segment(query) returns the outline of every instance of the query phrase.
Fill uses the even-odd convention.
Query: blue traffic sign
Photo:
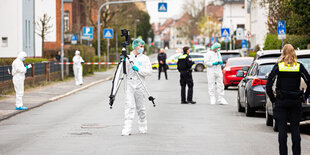
[[[105,39],[112,39],[113,37],[113,29],[104,29],[103,35]]]
[[[242,49],[243,48],[247,48],[247,40],[243,39],[241,42]]]
[[[221,37],[229,37],[230,36],[230,32],[229,28],[222,28],[221,31]]]
[[[77,36],[75,35],[71,35],[71,41],[77,41]]]
[[[159,2],[158,5],[158,12],[167,12],[167,3],[165,2]]]
[[[277,21],[277,29],[278,35],[286,35],[286,30],[285,21]]]
[[[83,37],[88,37],[89,39],[93,39],[93,34],[94,30],[93,32],[93,27],[83,27]]]

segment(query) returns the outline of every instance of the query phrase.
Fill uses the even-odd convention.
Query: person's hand
[[[212,65],[214,66],[219,65],[219,62],[213,62]]]
[[[219,64],[222,65],[223,63],[223,61],[220,61]]]
[[[26,69],[28,69],[32,68],[32,65],[30,64],[26,66]]]
[[[133,70],[138,72],[139,70],[140,69],[136,66],[132,66],[132,68]]]

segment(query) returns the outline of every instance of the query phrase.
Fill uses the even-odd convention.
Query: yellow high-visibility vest
[[[297,63],[292,66],[288,64],[288,66],[285,66],[285,63],[283,62],[279,63],[278,62],[279,71],[282,72],[299,72],[300,70],[300,65],[301,64]]]
[[[185,54],[183,55],[182,55],[178,58],[180,59],[184,59],[189,55]]]

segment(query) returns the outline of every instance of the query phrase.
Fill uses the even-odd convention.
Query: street
[[[179,73],[173,70],[168,72],[169,80],[157,80],[157,71],[154,71],[152,77],[147,79],[147,86],[151,93],[156,99],[157,107],[153,108],[151,103],[147,101],[148,134],[144,135],[138,134],[137,125],[136,120],[134,124],[133,135],[129,136],[121,136],[121,132],[124,114],[124,90],[122,86],[118,94],[112,110],[109,109],[109,97],[111,86],[111,81],[107,81],[75,94],[18,115],[9,119],[0,122],[0,154],[5,155],[28,154],[34,155],[45,154],[101,154],[114,155],[118,154],[135,155],[139,154],[143,155],[148,154],[189,154],[232,155],[236,154],[241,155],[273,155],[278,154],[278,150],[277,133],[273,132],[272,128],[265,126],[264,114],[253,117],[247,117],[242,113],[237,113],[236,100],[236,89],[231,89],[226,91],[225,97],[230,105],[210,105],[207,87],[206,72],[198,73],[193,73],[194,83],[194,99],[198,103],[195,105],[180,105],[180,96]],[[302,133],[302,155],[310,151],[310,138],[308,134]],[[287,145],[291,145],[289,136]]]

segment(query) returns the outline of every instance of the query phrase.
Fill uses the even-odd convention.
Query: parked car
[[[237,50],[233,51],[227,51],[221,50],[220,52],[222,57],[223,63],[226,64],[226,63],[229,58],[238,57],[242,57],[242,55],[240,51],[235,51]]]
[[[239,70],[243,70],[241,69],[245,66],[251,67],[250,66],[253,62],[253,57],[238,57],[234,58],[229,58],[227,61],[225,68],[222,70],[223,74],[223,82],[226,90],[229,86],[237,86],[243,78],[244,77],[237,77],[236,75]]]
[[[199,53],[203,51],[206,51],[207,50],[205,46],[201,45],[194,45],[193,49],[195,50],[192,52],[197,53]]]
[[[252,116],[255,114],[256,110],[260,110],[261,109],[265,110],[266,99],[265,90],[267,80],[266,75],[266,74],[270,72],[272,68],[277,61],[277,59],[265,59],[261,60],[255,60],[252,64],[250,68],[248,70],[248,67],[244,67],[242,71],[237,72],[237,77],[244,77],[240,82],[238,85],[238,96],[237,94],[238,111],[241,112],[245,111],[246,116]],[[245,77],[244,76],[244,72],[247,71],[247,73]]]
[[[280,50],[260,50],[262,51],[258,51],[254,57],[254,60],[267,59],[271,59],[275,58],[275,59],[279,58],[279,57],[281,54]]]
[[[189,55],[191,56],[192,60],[195,64],[194,63],[193,68],[196,71],[201,72],[207,67],[204,64],[205,54],[199,53],[190,53]],[[166,62],[168,66],[169,69],[177,69],[177,64],[179,56],[183,55],[181,53],[177,53],[167,58]],[[154,69],[158,69],[159,65],[157,59],[156,61],[152,63],[152,68]]]
[[[269,98],[266,94],[266,125],[269,126],[273,126],[274,131],[277,131],[277,127],[276,123],[273,118],[273,110],[274,106],[269,99]],[[310,51],[300,50],[302,51],[296,51],[297,56],[298,58],[298,62],[302,63],[308,71],[310,74]],[[310,105],[309,100],[304,103],[302,103],[302,116],[301,121],[310,120]],[[301,90],[302,88],[306,89],[306,84],[302,78],[301,83]],[[272,88],[275,89],[275,88],[276,87]]]

